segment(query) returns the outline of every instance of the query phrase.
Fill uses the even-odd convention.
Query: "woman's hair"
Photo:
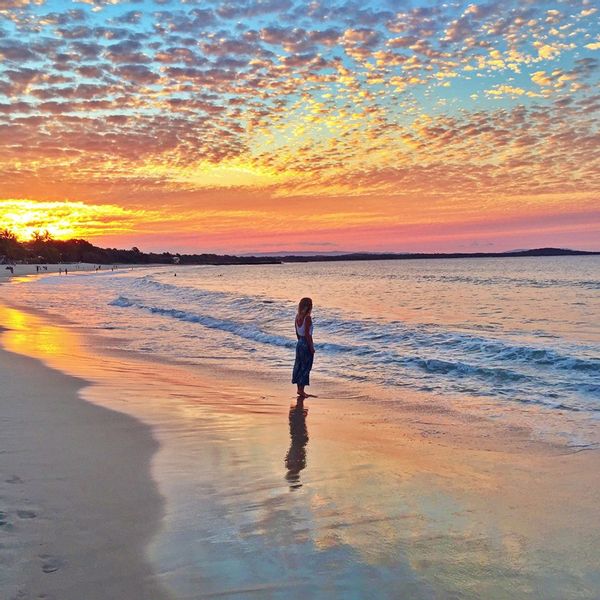
[[[301,315],[305,315],[312,310],[313,305],[312,300],[312,299],[308,297],[305,297],[300,300],[298,307],[298,314]]]

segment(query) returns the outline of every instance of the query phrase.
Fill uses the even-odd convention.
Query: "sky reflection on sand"
[[[2,308],[2,343],[7,349],[43,359],[48,364],[93,382],[81,392],[85,399],[137,416],[152,425],[161,447],[154,459],[153,474],[167,503],[161,531],[147,551],[162,581],[177,598],[227,597],[290,598],[505,598],[590,599],[598,597],[600,578],[595,560],[600,546],[600,535],[594,525],[600,518],[593,490],[598,489],[597,458],[592,452],[563,456],[556,448],[533,445],[509,434],[483,450],[454,445],[454,435],[468,436],[468,422],[461,432],[430,437],[426,425],[414,431],[387,421],[391,417],[330,396],[304,402],[310,413],[290,406],[290,389],[270,382],[212,376],[197,370],[108,355],[100,357],[89,352],[89,342],[71,330],[20,311]],[[490,428],[487,434],[493,437],[499,430]]]
[[[47,361],[50,357],[60,355],[64,356],[81,354],[75,351],[79,344],[77,338],[66,329],[57,327],[41,319],[18,310],[6,307],[1,307],[0,312],[4,326],[9,330],[8,337],[8,345],[10,350],[21,354],[32,354],[37,358],[43,358]]]

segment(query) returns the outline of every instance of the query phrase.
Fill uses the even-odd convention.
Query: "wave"
[[[319,374],[356,382],[366,380],[379,386],[425,391],[436,394],[457,394],[493,398],[501,402],[533,403],[563,410],[600,411],[600,360],[593,341],[593,331],[576,340],[576,336],[563,336],[559,329],[551,339],[545,323],[531,310],[529,319],[517,324],[509,312],[503,313],[484,323],[449,324],[435,320],[438,313],[424,310],[432,322],[418,322],[386,318],[384,311],[369,316],[357,314],[347,308],[320,307],[315,316]],[[257,368],[284,369],[290,366],[296,341],[290,324],[296,309],[296,302],[255,291],[257,286],[244,286],[242,277],[236,290],[234,277],[227,280],[225,288],[209,289],[220,283],[205,276],[165,277],[162,272],[146,270],[99,278],[76,278],[67,280],[51,279],[47,285],[67,285],[72,294],[49,293],[44,280],[36,280],[40,298],[71,309],[77,315],[86,299],[93,310],[97,327],[114,330],[115,337],[126,339],[132,349],[159,355],[172,353],[176,344],[178,359],[194,363],[212,355],[235,361],[246,358]],[[593,276],[585,275],[571,285],[595,285]],[[286,297],[286,288],[281,285],[257,289],[275,289],[280,296]],[[384,308],[390,300],[388,296],[375,296]],[[588,296],[582,294],[578,297],[588,304]],[[577,320],[588,322],[577,312]],[[540,292],[532,292],[539,301]],[[489,278],[480,277],[482,285]]]
[[[498,285],[514,287],[530,287],[535,288],[566,287],[570,288],[577,287],[591,289],[600,289],[600,281],[594,280],[545,279],[518,278],[512,277],[502,276],[480,277],[469,275],[429,274],[421,274],[418,279],[428,282],[436,282],[466,284],[481,286],[487,286]]]
[[[422,389],[426,375],[441,377],[458,385],[455,389],[464,390],[459,381],[475,380],[480,382],[471,393],[492,393],[496,395],[506,395],[525,390],[529,392],[546,390],[544,403],[548,404],[553,394],[538,367],[543,366],[593,373],[600,372],[598,362],[563,356],[551,350],[516,346],[510,346],[494,341],[437,331],[433,333],[417,332],[403,325],[403,335],[395,335],[379,331],[373,331],[374,323],[368,323],[369,330],[364,337],[356,334],[368,324],[337,320],[330,316],[319,321],[319,328],[337,330],[342,343],[327,341],[317,344],[319,354],[329,356],[331,368],[336,371],[345,365],[347,377],[361,376],[360,369],[369,368],[388,384],[397,385],[407,371],[415,373],[411,380],[413,385]],[[218,330],[245,340],[277,348],[293,349],[296,342],[294,338],[261,329],[254,320],[248,323],[182,309],[162,307],[120,295],[109,304],[122,308],[135,308],[164,317],[197,324],[210,329]],[[597,386],[589,380],[573,385],[567,382],[559,387],[567,393],[588,393]],[[445,358],[434,356],[441,348],[445,350]],[[415,347],[409,350],[406,345],[408,339]],[[493,362],[486,357],[492,355],[497,359]],[[428,380],[426,385],[429,389],[434,382]],[[429,350],[432,356],[422,355]],[[473,361],[465,361],[470,355]]]
[[[326,333],[337,337],[354,339],[368,345],[375,343],[385,346],[407,346],[414,351],[424,347],[431,347],[443,351],[451,349],[500,362],[515,362],[561,370],[600,373],[600,360],[592,358],[583,359],[563,354],[555,350],[503,342],[497,338],[476,336],[470,334],[439,329],[439,324],[410,326],[401,321],[383,322],[372,320],[349,320],[332,310],[318,318],[319,328]],[[155,281],[149,275],[136,280],[136,287],[167,293],[170,298],[175,297],[187,303],[201,303],[221,308],[226,304],[231,310],[239,309],[255,316],[259,322],[266,318],[287,320],[295,309],[295,302],[274,302],[271,298],[241,296],[222,291],[202,290]],[[332,344],[330,351],[345,351],[345,346]],[[362,353],[372,350],[362,347]]]
[[[124,308],[129,307],[133,307],[145,310],[151,313],[193,323],[197,323],[207,328],[216,329],[230,333],[249,340],[272,345],[289,348],[296,346],[294,341],[280,336],[271,334],[264,332],[255,326],[213,317],[209,315],[202,315],[181,310],[149,306],[123,296],[119,296],[109,304]]]
[[[500,381],[530,381],[532,378],[509,369],[474,366],[459,361],[455,362],[437,359],[423,358],[413,358],[405,359],[406,363],[414,365],[428,372],[435,373],[481,377],[479,378],[490,379]]]
[[[520,365],[529,369],[548,369],[600,376],[600,359],[593,357],[581,357],[581,353],[592,353],[594,349],[577,347],[578,357],[554,349],[518,344],[493,337],[484,337],[460,331],[452,331],[435,324],[410,325],[401,321],[384,322],[373,319],[361,320],[349,320],[335,311],[322,311],[318,319],[318,326],[324,337],[333,339],[318,345],[324,351],[334,353],[349,352],[358,356],[369,355],[380,362],[403,363],[405,354],[417,355],[428,348],[434,360],[440,359],[440,363],[421,363],[420,367],[427,371],[453,369],[457,372],[468,371],[461,362],[445,361],[448,355],[470,357],[470,361],[483,361],[513,366]],[[160,308],[162,294],[152,306],[120,296],[112,303],[117,306],[137,306],[153,313],[197,323],[213,329],[220,329],[247,339],[288,348],[295,343],[294,339],[271,333],[262,332],[254,323],[286,322],[295,309],[295,304],[290,302],[273,302],[271,298],[238,296],[228,292],[203,290],[161,283],[145,277],[137,280],[136,286],[167,293],[171,306],[175,298],[187,305],[182,308]],[[247,315],[251,324],[204,314],[189,309],[189,305],[218,308],[212,312]],[[404,353],[400,356],[395,349],[399,349]],[[446,363],[456,365],[449,368]]]
[[[477,336],[449,334],[444,336],[442,343],[450,347],[457,347],[466,352],[481,354],[488,358],[506,362],[526,363],[531,365],[569,371],[583,371],[600,373],[600,360],[592,358],[584,359],[565,355],[555,350],[507,343],[494,339],[477,337]]]

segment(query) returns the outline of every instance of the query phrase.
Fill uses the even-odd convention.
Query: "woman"
[[[307,397],[304,388],[309,385],[309,377],[313,362],[313,357],[315,351],[312,338],[313,330],[313,326],[311,317],[312,305],[313,307],[311,298],[305,297],[300,300],[298,310],[295,321],[295,329],[297,337],[296,354],[295,362],[293,372],[292,383],[297,384],[297,392],[299,397],[303,399]]]

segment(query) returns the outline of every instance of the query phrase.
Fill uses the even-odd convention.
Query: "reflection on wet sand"
[[[125,412],[150,424],[160,445],[151,469],[165,499],[165,513],[159,533],[146,550],[162,585],[179,600],[207,597],[326,600],[330,598],[387,600],[391,598],[485,600],[595,600],[600,599],[597,560],[600,537],[594,523],[600,522],[598,457],[590,451],[566,456],[547,446],[537,445],[523,434],[469,419],[455,421],[434,407],[412,410],[413,395],[402,396],[404,409],[398,418],[388,409],[326,392],[311,407],[310,472],[300,473],[307,465],[307,410],[301,401],[289,408],[289,439],[283,423],[289,385],[214,374],[171,365],[94,353],[95,346],[71,330],[20,311],[0,308],[3,346],[16,352],[33,356],[94,384],[81,390],[81,396],[101,406]]]
[[[300,471],[306,467],[306,446],[309,440],[306,419],[308,413],[308,409],[304,407],[303,399],[299,398],[296,405],[291,405],[289,413],[289,421],[291,444],[285,458],[285,465],[288,470],[285,478],[289,482],[291,490],[302,487],[300,480]]]

